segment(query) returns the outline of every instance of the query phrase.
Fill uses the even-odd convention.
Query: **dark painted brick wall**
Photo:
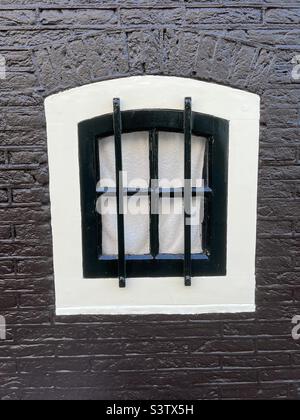
[[[175,398],[222,399],[233,398],[300,399],[300,343],[291,338],[291,318],[300,313],[300,153],[300,85],[291,78],[292,58],[300,52],[300,0],[164,1],[47,0],[38,3],[33,0],[0,0],[0,52],[7,60],[7,79],[0,81],[0,314],[5,316],[9,324],[7,341],[0,341],[0,399],[64,398],[81,399],[125,398]],[[262,109],[258,223],[257,276],[257,313],[248,315],[93,317],[55,318],[45,122],[43,100],[48,94],[94,81],[137,74],[156,74],[192,77],[248,90],[262,95]]]

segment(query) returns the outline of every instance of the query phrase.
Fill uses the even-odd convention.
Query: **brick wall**
[[[0,52],[7,60],[7,79],[0,81],[0,314],[5,316],[9,325],[7,341],[0,341],[0,399],[67,398],[143,398],[218,399],[235,398],[300,399],[300,343],[291,338],[291,318],[300,313],[300,187],[300,138],[299,119],[300,85],[291,78],[292,58],[300,52],[300,0],[191,1],[110,0],[46,0],[42,2],[31,0],[0,0]],[[136,74],[153,74],[187,76],[248,90],[262,95],[261,147],[260,161],[257,266],[257,313],[248,315],[91,317],[55,318],[46,138],[43,99],[51,93],[99,80]]]

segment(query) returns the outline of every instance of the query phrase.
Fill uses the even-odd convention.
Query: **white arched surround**
[[[56,300],[56,311],[58,315],[84,314],[181,314],[249,312],[255,311],[255,266],[258,162],[260,104],[259,96],[246,92],[210,83],[174,77],[143,76],[119,79],[92,84],[63,92],[49,97],[45,100],[47,126],[50,178],[50,185]],[[192,287],[184,287],[183,278],[158,278],[128,279],[126,289],[119,289],[117,279],[83,279],[82,267],[81,215],[78,148],[78,122],[112,112],[112,102],[115,97],[122,97],[122,110],[150,108],[183,109],[184,97],[192,96],[194,111],[229,120],[230,124],[229,151],[229,163],[227,275],[219,277],[201,277],[193,278]]]

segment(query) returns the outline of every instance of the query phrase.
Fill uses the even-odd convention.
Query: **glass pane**
[[[160,186],[167,188],[171,187],[175,188],[184,186],[184,135],[179,133],[173,133],[159,132],[159,170]],[[192,136],[192,161],[191,165],[192,175],[192,185],[200,187],[203,185],[202,179],[206,144],[207,140],[202,137]]]
[[[118,255],[117,216],[117,211],[116,198],[112,197],[100,196],[97,202],[97,212],[101,215],[102,223],[102,255],[107,256],[116,256]]]
[[[148,188],[150,180],[149,159],[149,132],[140,132],[136,133],[122,134],[123,179],[125,188]],[[125,199],[124,219],[125,225],[125,250],[127,255],[142,255],[150,253],[150,239],[149,226],[150,222],[149,211],[149,197],[134,196]],[[112,197],[103,196],[98,200],[97,209],[102,217],[102,243],[103,255],[108,256],[118,255],[117,226],[117,221],[116,198]],[[115,158],[114,137],[112,136],[99,140],[100,176],[100,180],[98,186],[116,188],[115,173]]]
[[[140,132],[136,133],[122,134],[122,150],[124,178],[124,187],[135,188],[135,187],[146,188],[149,186],[149,132]],[[106,186],[111,187],[115,186],[115,162],[114,137],[109,137],[99,140],[100,173],[100,186],[104,187]]]
[[[167,198],[162,198],[160,201],[159,236],[160,244],[160,253],[165,254],[184,254],[184,202],[183,198],[175,198],[171,199]],[[192,201],[191,227],[192,245],[192,253],[194,254],[203,252],[202,238],[202,228],[204,217],[204,196],[194,197]]]
[[[184,135],[179,133],[171,133],[161,132],[159,135],[159,168],[160,186],[167,188],[184,188]],[[160,253],[169,254],[184,254],[184,207],[183,198],[170,199],[164,198],[160,202],[160,220],[159,225],[160,247]],[[192,201],[191,234],[192,236],[192,253],[200,253],[203,251],[202,236],[202,228],[204,217],[204,197],[203,194],[198,197],[194,197]],[[204,186],[203,177],[206,145],[208,141],[203,137],[192,136],[192,160],[191,164],[192,180],[193,187],[200,187]]]
[[[127,198],[127,206],[128,204],[127,214],[125,214],[125,251],[127,255],[143,255],[150,254],[150,220],[149,213],[150,209],[149,196],[134,196]]]
[[[150,238],[149,225],[150,221],[149,214],[149,197],[145,196],[134,196],[125,199],[124,213],[125,231],[125,251],[127,255],[144,255],[150,253]],[[116,198],[103,195],[97,200],[97,210],[102,219],[102,254],[105,256],[117,256],[118,254],[117,217]]]

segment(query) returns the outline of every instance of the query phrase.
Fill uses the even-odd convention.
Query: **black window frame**
[[[80,180],[81,196],[82,225],[83,271],[84,279],[105,278],[119,278],[120,287],[126,287],[126,278],[153,277],[184,277],[186,286],[190,286],[193,276],[225,276],[227,271],[227,221],[229,122],[214,116],[193,112],[191,99],[186,97],[184,110],[158,109],[149,109],[122,111],[119,98],[114,100],[114,112],[78,123]],[[119,212],[121,204],[117,198],[118,210],[118,256],[102,256],[102,224],[101,217],[96,210],[96,203],[100,195],[108,190],[95,191],[100,177],[99,148],[99,139],[115,136],[116,172],[122,170],[122,133],[149,131],[150,151],[149,162],[151,179],[158,179],[158,140],[159,132],[174,132],[184,134],[185,150],[185,179],[190,178],[191,156],[191,135],[205,137],[208,142],[205,164],[208,168],[209,185],[204,188],[205,202],[205,221],[203,225],[203,231],[205,247],[202,254],[191,254],[190,227],[185,226],[185,253],[182,255],[158,254],[158,215],[150,215],[151,223],[150,235],[151,251],[149,255],[136,256],[126,255],[124,233],[124,218]],[[117,183],[116,193],[118,197],[121,186]],[[128,195],[136,192],[127,190]],[[193,196],[198,192],[193,190]],[[160,196],[164,193],[161,189]],[[176,191],[168,191],[172,194]]]

